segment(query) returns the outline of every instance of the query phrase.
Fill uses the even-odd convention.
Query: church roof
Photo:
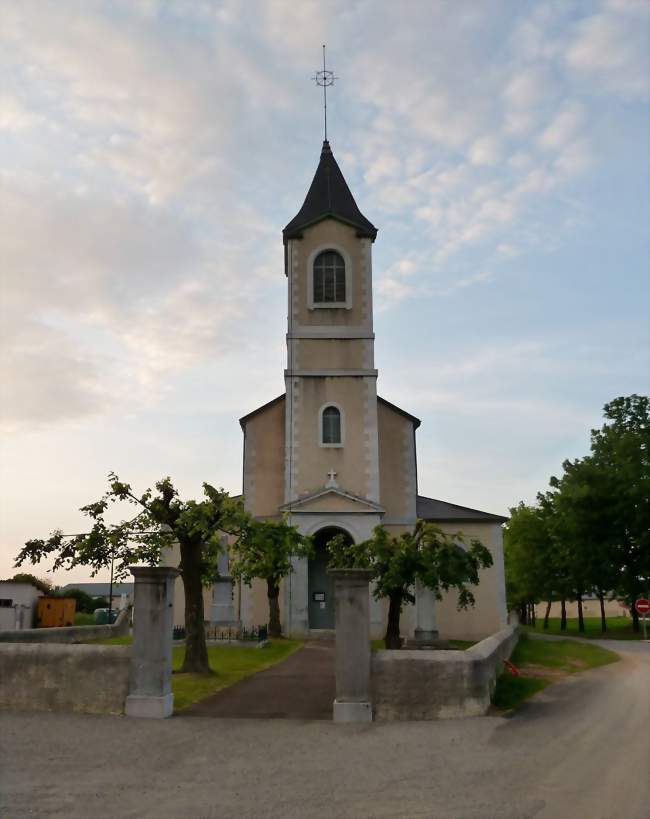
[[[418,495],[416,503],[416,513],[418,518],[433,522],[486,522],[505,523],[509,518],[454,504],[440,500]]]
[[[393,404],[380,396],[377,396],[377,401],[401,415],[412,421],[416,429],[421,425],[421,420],[415,416],[411,414],[394,404]]]
[[[283,231],[283,238],[285,245],[288,239],[301,237],[303,229],[328,217],[336,219],[357,228],[357,235],[375,240],[378,230],[360,211],[337,163],[330,148],[329,142],[324,140],[319,163],[314,177],[304,202],[299,212],[286,226]]]
[[[238,419],[243,429],[248,421],[259,413],[275,405],[280,402],[285,400],[286,393],[284,393]],[[384,405],[396,412],[412,421],[416,429],[421,425],[421,420],[397,406],[377,395],[377,400]]]
[[[283,393],[265,404],[253,410],[249,413],[239,418],[239,423],[243,429],[248,421],[259,413],[271,407],[280,402],[285,400],[286,393]]]

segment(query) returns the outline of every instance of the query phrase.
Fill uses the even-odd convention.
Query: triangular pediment
[[[311,513],[371,513],[375,514],[385,512],[382,506],[368,499],[357,496],[337,487],[325,487],[315,492],[296,499],[282,506],[280,510],[285,511]]]

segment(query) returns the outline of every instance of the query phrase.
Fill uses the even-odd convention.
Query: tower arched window
[[[313,303],[346,303],[346,278],[345,263],[341,254],[334,250],[326,250],[319,253],[314,261],[313,270]]]
[[[321,443],[325,445],[341,445],[342,441],[342,434],[341,411],[336,407],[331,405],[326,407],[322,410],[321,419]]]

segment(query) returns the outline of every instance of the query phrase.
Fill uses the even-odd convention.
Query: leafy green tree
[[[510,510],[510,518],[504,529],[504,551],[506,586],[509,608],[518,608],[522,623],[527,622],[529,607],[543,599],[548,600],[544,620],[544,628],[548,628],[548,618],[551,602],[554,596],[553,543],[549,529],[547,516],[541,506],[530,506],[521,502]]]
[[[248,526],[244,534],[230,551],[230,570],[233,576],[250,586],[254,578],[259,578],[266,581],[269,606],[269,635],[278,638],[281,634],[279,603],[280,581],[293,571],[292,557],[309,557],[313,553],[311,539],[300,534],[296,528],[287,524],[286,520],[274,521],[264,521],[252,520]]]
[[[14,574],[12,578],[9,579],[14,582],[29,583],[31,584],[44,594],[49,595],[53,593],[54,589],[53,583],[48,578],[37,578],[34,574],[23,572]]]
[[[618,569],[616,590],[630,606],[635,630],[639,631],[639,618],[632,604],[636,598],[650,591],[650,401],[647,396],[632,395],[625,397],[618,397],[604,406],[605,424],[591,433],[591,457],[600,470],[607,474],[611,495],[608,505],[611,517],[612,539],[616,544],[614,561]]]
[[[462,533],[448,534],[435,525],[419,519],[413,531],[391,536],[383,526],[376,527],[372,538],[357,544],[348,544],[343,536],[337,535],[328,545],[331,568],[370,568],[375,585],[374,594],[376,599],[389,598],[389,607],[385,644],[387,649],[401,649],[400,619],[404,603],[415,603],[413,588],[417,578],[424,587],[432,590],[438,599],[442,599],[442,593],[454,588],[458,593],[458,609],[466,608],[475,602],[470,586],[478,585],[480,569],[492,566],[491,553],[477,539],[471,539],[468,546],[464,545],[465,538]]]
[[[543,493],[538,493],[537,502],[545,519],[550,538],[550,547],[548,556],[549,570],[552,575],[552,590],[555,598],[560,600],[561,606],[561,630],[566,631],[567,624],[566,601],[575,598],[576,580],[576,574],[581,572],[580,564],[576,560],[572,542],[567,538],[557,507],[557,492],[547,491]]]
[[[25,562],[37,563],[49,557],[54,557],[53,569],[70,569],[81,565],[90,567],[92,576],[115,561],[115,577],[125,579],[130,566],[137,564],[160,565],[164,549],[178,544],[180,549],[180,570],[185,593],[186,649],[182,672],[210,673],[204,627],[203,585],[211,584],[218,575],[217,562],[224,534],[238,538],[249,528],[250,516],[244,511],[242,499],[231,499],[225,491],[203,484],[204,500],[182,500],[169,477],[164,478],[142,494],[136,494],[129,485],[110,473],[108,491],[97,501],[82,507],[81,511],[89,518],[91,524],[89,532],[66,536],[59,530],[54,531],[49,538],[29,540],[16,558],[16,567]],[[115,503],[125,502],[135,507],[137,512],[133,517],[114,524],[107,522],[106,515]]]
[[[612,500],[615,489],[610,471],[603,468],[592,456],[564,462],[562,478],[551,478],[551,486],[555,489],[553,502],[555,513],[553,526],[556,538],[562,543],[570,547],[570,571],[574,588],[574,595],[578,603],[579,630],[585,632],[582,601],[584,594],[593,592],[599,597],[601,613],[601,629],[604,633],[607,627],[604,604],[605,595],[617,586],[619,573],[618,558],[618,536]]]
[[[102,599],[92,597],[81,589],[72,588],[65,591],[59,589],[55,594],[59,597],[73,598],[76,602],[76,609],[78,612],[93,613],[97,608],[108,607],[108,602]]]

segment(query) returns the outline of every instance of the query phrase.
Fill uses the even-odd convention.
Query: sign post
[[[646,623],[647,617],[648,612],[650,612],[650,601],[646,598],[640,598],[635,601],[635,608],[638,614],[643,616],[643,621],[644,641],[647,641],[647,627]]]

